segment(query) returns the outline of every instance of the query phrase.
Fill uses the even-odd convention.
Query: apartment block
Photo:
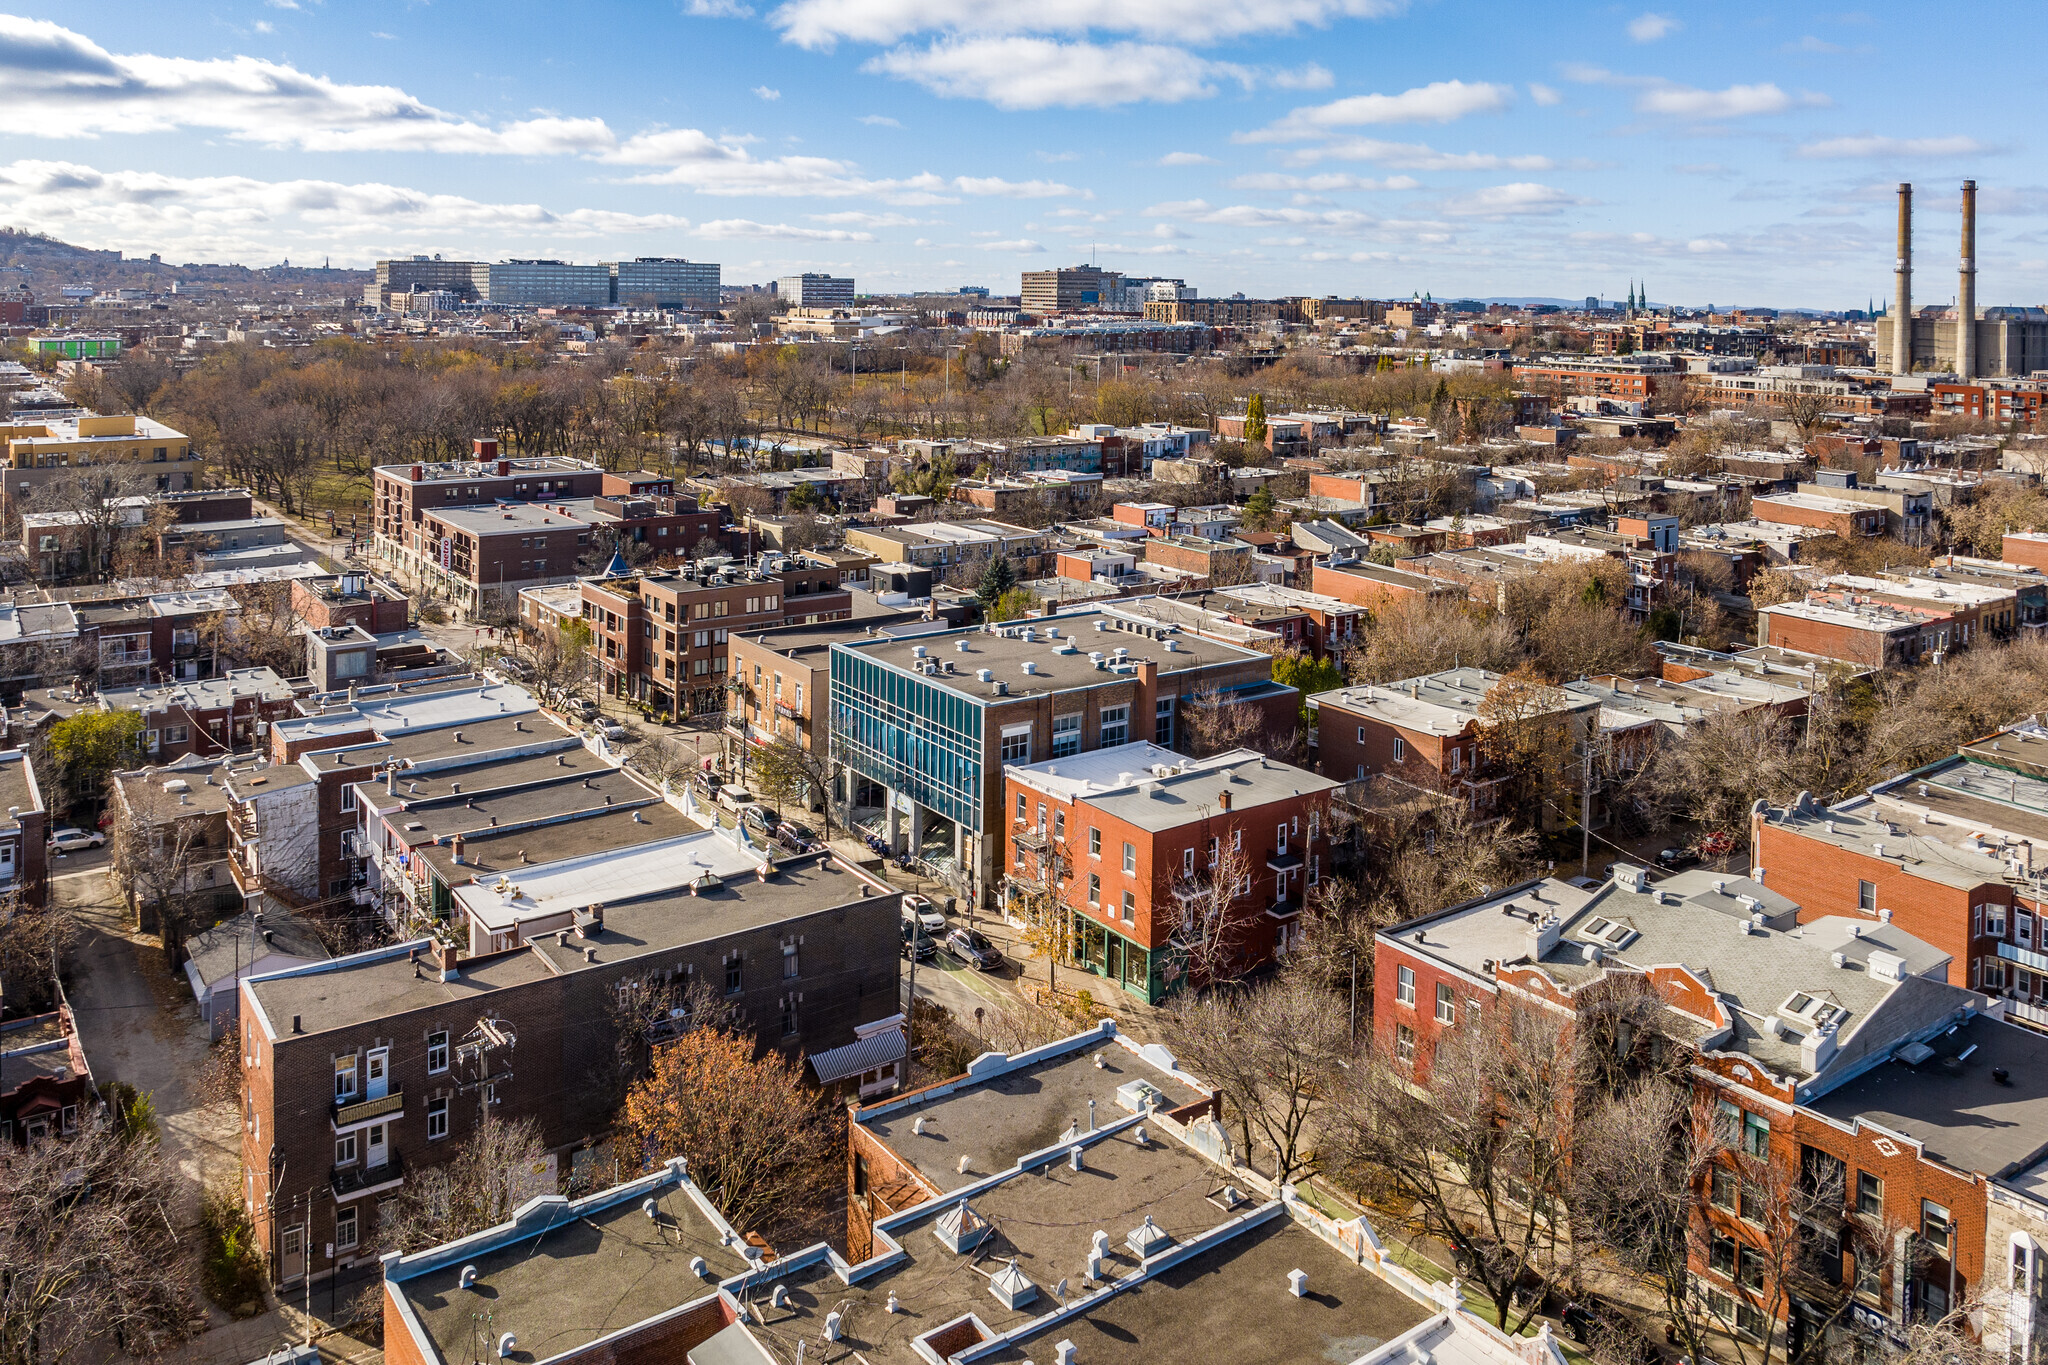
[[[605,263],[611,278],[611,301],[622,306],[673,309],[716,310],[720,302],[721,267],[718,263],[694,262],[681,258],[640,257],[633,260]]]
[[[891,846],[942,859],[954,869],[956,891],[987,906],[1008,868],[1001,768],[1148,740],[1166,749],[1184,743],[1183,727],[1192,708],[1241,703],[1258,715],[1266,732],[1285,733],[1294,727],[1298,693],[1271,681],[1270,658],[1263,653],[1191,635],[1110,609],[1082,608],[999,628],[841,642],[832,646],[830,703],[856,810],[876,808]]]
[[[1326,825],[1330,794],[1339,784],[1244,748],[1196,760],[1143,741],[1044,763],[1005,766],[1011,893],[1016,897],[1053,895],[1073,916],[1083,966],[1152,1004],[1188,985],[1202,987],[1205,973],[1230,978],[1283,959],[1298,935],[1306,896],[1319,882],[1328,860]],[[1190,966],[1186,944],[1204,940],[1206,960]]]
[[[779,298],[791,308],[824,308],[851,307],[854,301],[855,281],[850,277],[835,277],[827,274],[807,272],[803,274],[781,277],[776,282],[776,291]]]
[[[688,563],[677,569],[633,573],[616,564],[605,575],[579,581],[583,617],[594,633],[593,650],[606,693],[645,702],[673,717],[714,714],[725,710],[731,640],[740,635],[794,625],[813,625],[851,617],[852,599],[834,565],[778,555],[742,562],[721,557]]]

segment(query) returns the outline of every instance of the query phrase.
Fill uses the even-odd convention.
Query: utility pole
[[[1593,741],[1589,738],[1583,743],[1584,757],[1584,772],[1582,782],[1582,804],[1581,815],[1582,841],[1581,876],[1587,875],[1590,856],[1590,798],[1594,750]]]

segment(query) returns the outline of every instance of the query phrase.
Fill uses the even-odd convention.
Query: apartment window
[[[798,1020],[797,999],[794,995],[784,998],[781,1007],[782,1036],[788,1037],[796,1035],[799,1031]]]
[[[1995,938],[2003,938],[2006,930],[2006,907],[1999,904],[1987,904],[1984,908],[1984,933]]]
[[[354,1164],[358,1156],[358,1141],[356,1133],[351,1132],[337,1137],[335,1144],[335,1164],[342,1166]]]
[[[1320,811],[1311,811],[1309,817],[1308,838],[1312,843],[1320,837]]]
[[[1405,1025],[1395,1025],[1395,1044],[1397,1059],[1404,1063],[1412,1063],[1415,1058],[1415,1035],[1413,1029]]]
[[[427,1108],[427,1136],[430,1141],[441,1140],[448,1136],[449,1118],[449,1101],[446,1097],[429,1101]]]
[[[1866,913],[1874,913],[1877,907],[1875,886],[1873,882],[1866,880],[1858,880],[1858,901],[1859,909]]]
[[[1945,1257],[1950,1254],[1952,1227],[1949,1209],[1930,1200],[1923,1199],[1921,1233],[1923,1241],[1936,1253]]]
[[[358,1241],[358,1211],[353,1206],[338,1209],[335,1222],[335,1246],[337,1253],[354,1249]]]
[[[1091,873],[1088,877],[1087,888],[1087,904],[1092,905],[1100,905],[1100,879],[1099,875]]]
[[[2031,947],[2033,942],[2034,916],[2026,912],[2015,911],[2013,918],[2015,937],[2018,944],[2023,947]]]
[[[1135,918],[1135,894],[1127,890],[1122,893],[1122,917],[1124,922],[1128,924],[1133,923]]]
[[[1183,875],[1189,877],[1194,876],[1195,866],[1195,851],[1192,847],[1183,851]]]
[[[1771,1210],[1762,1190],[1750,1181],[1744,1180],[1740,1182],[1739,1192],[1740,1202],[1739,1215],[1742,1220],[1762,1226]]]
[[[1216,867],[1219,861],[1219,839],[1213,836],[1207,840],[1207,866],[1212,868]]]
[[[1027,817],[1027,799],[1026,794],[1019,792],[1015,800],[1015,820],[1019,823],[1023,823]]]
[[[1866,1171],[1857,1171],[1856,1176],[1856,1211],[1867,1218],[1884,1218],[1884,1181]]]
[[[1312,887],[1318,885],[1320,880],[1320,854],[1312,854],[1309,859],[1307,879],[1307,885]]]
[[[1052,723],[1052,756],[1056,758],[1069,756],[1079,752],[1081,747],[1081,717],[1078,712],[1066,715],[1055,716]]]
[[[788,943],[782,947],[783,963],[783,980],[793,980],[799,977],[800,968],[798,944]]]
[[[1449,769],[1453,774],[1461,771],[1462,757],[1462,750],[1454,746],[1448,749]]]
[[[1031,729],[1029,725],[1004,727],[1001,739],[1001,757],[1004,762],[1023,762],[1028,761],[1030,751]]]
[[[1711,1239],[1708,1263],[1711,1271],[1729,1280],[1734,1279],[1736,1262],[1736,1244],[1731,1237],[1716,1234]]]
[[[1392,742],[1392,760],[1398,762],[1405,760],[1405,740],[1397,735]]]
[[[1242,851],[1243,832],[1241,827],[1232,829],[1232,842],[1234,851]]]
[[[1436,1002],[1435,1017],[1441,1023],[1448,1025],[1455,1024],[1456,1018],[1456,1010],[1455,995],[1451,986],[1440,983],[1436,989]]]
[[[357,792],[355,787],[352,783],[343,785],[341,793],[340,810],[345,813],[357,811]]]
[[[743,964],[740,958],[736,957],[726,962],[725,973],[725,992],[728,996],[739,995],[743,988]]]
[[[1751,1156],[1765,1157],[1769,1154],[1770,1125],[1768,1119],[1760,1114],[1744,1111],[1742,1147]]]
[[[1155,707],[1155,730],[1154,743],[1161,747],[1171,747],[1174,735],[1175,697],[1159,698]]]
[[[1736,1213],[1738,1205],[1737,1180],[1734,1172],[1727,1167],[1717,1166],[1711,1171],[1709,1197],[1712,1205],[1730,1213]]]
[[[1088,833],[1088,852],[1091,857],[1100,858],[1102,842],[1100,828],[1090,827]]]
[[[346,1101],[351,1099],[357,1094],[357,1057],[353,1054],[335,1059],[335,1097],[337,1101]]]
[[[1416,993],[1414,970],[1406,965],[1397,967],[1397,999],[1400,1004],[1412,1007],[1415,1003]]]
[[[1124,841],[1123,846],[1122,868],[1125,874],[1136,874],[1136,852],[1134,844]]]
[[[1276,841],[1276,852],[1283,855],[1287,852],[1289,832],[1289,827],[1285,822],[1277,826]]]
[[[698,648],[708,647],[710,640],[708,631],[695,631],[692,636],[693,647]]]
[[[1357,742],[1361,744],[1365,742],[1366,734],[1365,726],[1357,726],[1356,735]]]
[[[1100,730],[1099,747],[1105,748],[1119,746],[1128,742],[1129,718],[1129,705],[1103,708],[1100,713]]]
[[[1750,1246],[1744,1246],[1739,1249],[1737,1281],[1744,1288],[1759,1292],[1763,1289],[1766,1276],[1766,1260],[1761,1250]]]
[[[1056,809],[1054,813],[1054,838],[1064,841],[1066,832],[1066,817],[1064,811]]]

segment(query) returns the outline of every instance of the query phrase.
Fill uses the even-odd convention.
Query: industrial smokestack
[[[1976,270],[1975,264],[1976,188],[1974,180],[1965,180],[1962,187],[1961,251],[1957,299],[1956,368],[1964,382],[1974,377],[1976,366],[1974,286]]]
[[[1911,369],[1912,347],[1911,275],[1912,187],[1910,183],[1901,183],[1898,188],[1897,252],[1895,266],[1895,287],[1893,353],[1892,374],[1899,376],[1909,375]]]

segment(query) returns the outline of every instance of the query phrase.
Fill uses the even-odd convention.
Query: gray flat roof
[[[720,1231],[675,1183],[645,1195],[629,1195],[600,1210],[585,1205],[576,1216],[560,1216],[553,1226],[450,1260],[446,1266],[395,1282],[449,1365],[466,1365],[477,1352],[479,1314],[489,1316],[483,1357],[495,1359],[496,1338],[509,1331],[518,1339],[519,1359],[544,1360],[716,1291],[713,1279],[700,1278],[689,1269],[692,1258],[702,1256],[716,1279],[743,1272],[746,1261],[721,1242]],[[641,1210],[643,1198],[653,1198],[660,1217],[658,1224]],[[477,1273],[472,1286],[460,1287],[462,1268],[473,1265]]]
[[[1819,1113],[1844,1122],[1861,1117],[1924,1143],[1926,1154],[1961,1170],[1994,1176],[2023,1177],[2025,1184],[2042,1193],[2029,1173],[2048,1153],[2048,1037],[2005,1022],[1978,1016],[1930,1042],[1936,1054],[1916,1067],[1893,1059],[1808,1104]],[[2006,1070],[2010,1084],[2000,1084],[1991,1073]]]
[[[925,676],[924,681],[983,701],[995,698],[994,685],[977,681],[977,669],[990,669],[1012,697],[1100,686],[1133,676],[1097,668],[1090,658],[1092,651],[1110,655],[1117,647],[1129,650],[1128,659],[1156,661],[1161,678],[1202,668],[1263,660],[1258,652],[1173,630],[1164,641],[1117,627],[1120,623],[1155,631],[1162,628],[1106,609],[1088,609],[1001,627],[994,635],[978,627],[894,640],[877,638],[849,641],[840,646],[908,671],[916,660],[915,650],[923,648],[927,658],[955,666],[956,673]],[[1022,671],[1027,660],[1035,666],[1033,674]],[[1027,628],[1035,638],[1024,640]]]
[[[430,950],[422,948],[422,968],[416,973],[406,951],[389,950],[333,960],[316,967],[251,979],[245,983],[266,1017],[274,1037],[290,1036],[294,1015],[302,1019],[304,1032],[309,1035],[441,1005],[465,1005],[495,990],[552,976],[546,965],[523,948],[490,957],[463,960],[457,980],[442,982],[432,967]]]

